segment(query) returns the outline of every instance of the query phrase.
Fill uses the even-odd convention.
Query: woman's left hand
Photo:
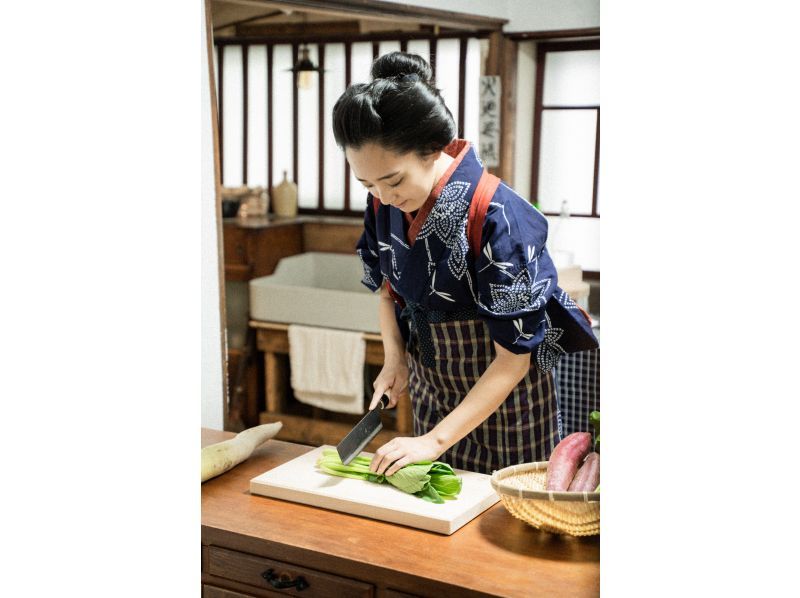
[[[409,464],[421,461],[435,461],[442,453],[438,444],[430,436],[424,435],[419,437],[396,437],[378,449],[375,454],[370,465],[370,471],[380,474],[392,475],[401,468]]]

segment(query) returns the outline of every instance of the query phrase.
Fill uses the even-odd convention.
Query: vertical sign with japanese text
[[[499,76],[481,76],[480,81],[480,106],[479,125],[480,129],[479,146],[479,156],[485,167],[497,167],[499,163],[500,141],[500,117],[501,81]]]

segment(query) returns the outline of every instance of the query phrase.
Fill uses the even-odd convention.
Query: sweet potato
[[[555,448],[548,462],[546,487],[547,491],[567,491],[579,466],[591,449],[592,437],[590,433],[584,432],[576,432],[565,437]]]
[[[568,491],[583,492],[592,492],[598,487],[600,476],[600,468],[599,464],[600,458],[599,454],[595,452],[590,452],[587,456],[578,470],[569,486]]]

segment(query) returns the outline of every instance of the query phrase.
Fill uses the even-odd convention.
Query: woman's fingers
[[[389,398],[387,405],[387,408],[394,408],[398,401],[397,394],[394,390],[393,388],[386,393]]]
[[[397,450],[393,450],[385,455],[377,466],[375,471],[379,474],[386,474],[386,472],[395,462],[404,457],[404,452],[399,449]]]
[[[369,410],[374,409],[378,404],[383,395],[389,391],[390,387],[385,384],[379,384],[376,388],[371,400]]]
[[[384,465],[383,461],[394,449],[393,439],[379,448],[375,453],[369,466],[370,472],[379,473],[379,468]]]
[[[411,459],[407,456],[404,456],[393,463],[386,471],[385,475],[389,476],[394,474],[400,469],[411,463]]]

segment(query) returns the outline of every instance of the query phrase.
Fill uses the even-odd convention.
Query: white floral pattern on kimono
[[[447,261],[448,267],[453,276],[460,281],[467,269],[467,259],[468,245],[466,237],[466,224],[469,210],[470,198],[467,194],[470,188],[470,183],[461,181],[454,181],[446,184],[442,190],[440,196],[424,223],[418,235],[416,240],[424,240],[434,234],[451,251]]]
[[[562,355],[566,353],[563,347],[558,342],[564,333],[563,329],[552,326],[550,317],[545,313],[545,329],[544,336],[536,351],[537,366],[543,371],[548,371],[555,368]]]
[[[372,276],[372,273],[370,267],[367,262],[364,258],[362,249],[357,249],[356,252],[361,262],[364,272],[364,274],[361,282],[374,290],[378,285]]]
[[[486,310],[496,314],[508,314],[523,311],[533,311],[543,308],[546,302],[545,295],[550,285],[550,279],[546,279],[536,282],[532,281],[528,269],[522,269],[510,284],[489,284],[491,295],[491,304]]]

